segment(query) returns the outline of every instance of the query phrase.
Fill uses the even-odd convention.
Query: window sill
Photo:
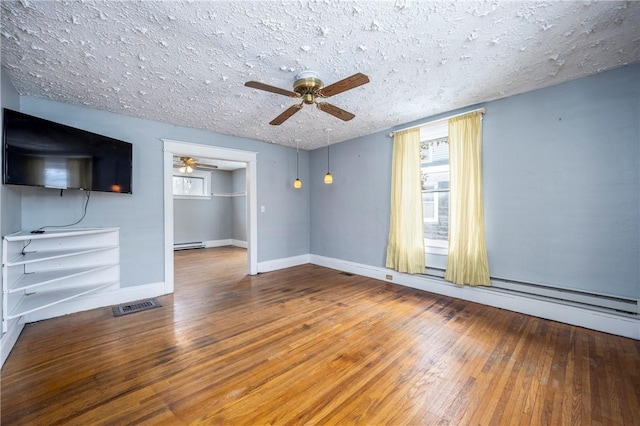
[[[444,255],[448,255],[448,248],[446,247],[442,247],[426,246],[425,244],[425,253],[431,254]]]

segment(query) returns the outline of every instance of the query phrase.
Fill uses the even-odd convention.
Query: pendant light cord
[[[327,148],[327,172],[330,173],[330,156],[329,154],[330,146],[328,143]]]

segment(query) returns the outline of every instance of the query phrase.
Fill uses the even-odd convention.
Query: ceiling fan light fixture
[[[325,87],[323,82],[319,78],[318,73],[310,70],[305,70],[296,75],[292,91],[269,85],[255,81],[246,81],[244,86],[302,100],[302,102],[298,105],[291,106],[268,124],[273,125],[280,125],[301,109],[303,105],[315,104],[321,110],[343,121],[348,121],[354,118],[355,115],[336,106],[325,102],[317,102],[317,98],[327,98],[369,83],[369,77],[360,72]]]
[[[182,164],[180,168],[179,169],[180,173],[193,173],[194,169],[193,165],[194,166],[196,165],[196,161],[194,158],[190,157],[180,157],[180,160]]]

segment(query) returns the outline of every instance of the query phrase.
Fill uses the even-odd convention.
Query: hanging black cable
[[[43,226],[35,230],[31,231],[31,233],[36,234],[45,233],[44,229],[49,228],[61,228],[73,226],[79,224],[85,218],[90,197],[91,191],[86,191],[86,201],[85,201],[83,213],[80,219],[73,223],[64,225],[49,225]]]

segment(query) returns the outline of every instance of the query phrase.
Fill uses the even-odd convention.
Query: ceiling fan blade
[[[257,89],[282,95],[290,97],[297,97],[301,96],[298,93],[272,86],[262,83],[254,81],[249,81],[245,83],[246,88],[247,87],[253,88]]]
[[[324,102],[317,102],[316,104],[319,109],[340,119],[344,121],[348,121],[354,118],[356,116],[349,112],[331,104]]]
[[[325,87],[319,91],[319,96],[325,97],[329,97],[357,87],[365,84],[369,82],[369,77],[361,73],[357,73],[351,76]]]
[[[285,121],[292,116],[302,108],[302,104],[297,104],[299,105],[294,105],[290,107],[281,114],[271,121],[269,124],[274,125],[279,125],[283,123]]]
[[[218,169],[218,166],[209,164],[197,163],[196,162],[195,167],[201,169]]]

